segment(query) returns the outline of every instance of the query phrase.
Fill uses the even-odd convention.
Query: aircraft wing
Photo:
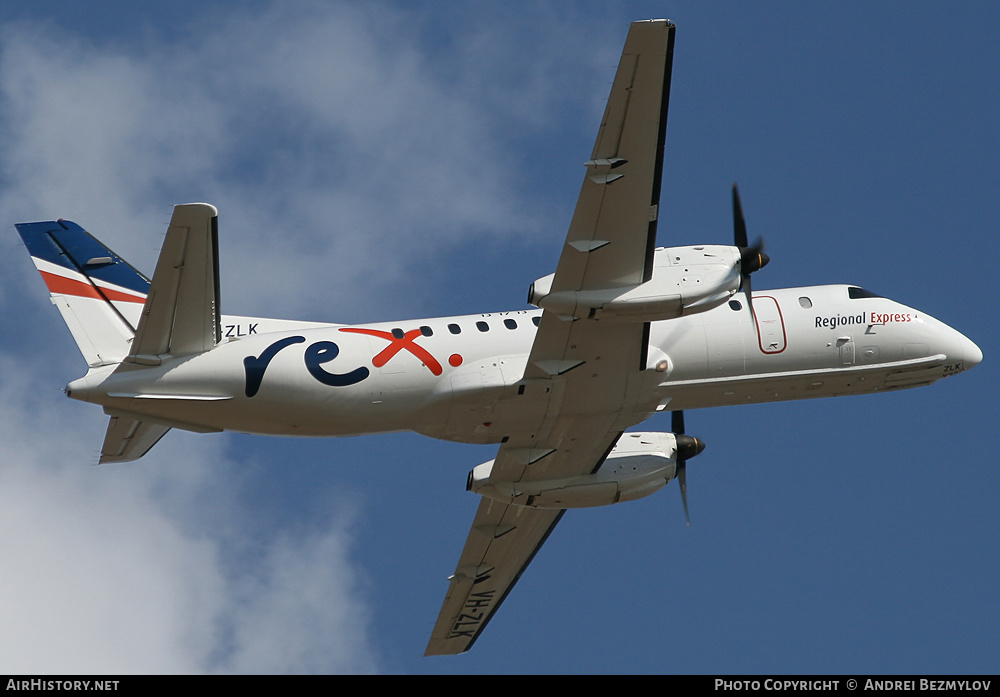
[[[157,362],[156,357],[166,354],[176,357],[200,353],[211,349],[221,340],[219,298],[217,210],[209,204],[197,203],[175,206],[157,263],[130,353],[136,363]]]
[[[599,290],[639,284],[652,277],[675,25],[664,20],[632,23],[567,236],[552,282],[552,290]],[[644,419],[657,406],[638,402],[639,380],[645,367],[649,325],[565,317],[544,311],[517,394],[528,397],[537,414],[532,427],[507,436],[491,469],[490,481],[518,482],[537,481],[595,472],[608,456],[624,429]],[[535,508],[483,498],[478,510],[429,643],[425,655],[455,654],[469,650],[560,519],[565,510]]]
[[[629,32],[581,189],[551,291],[597,289],[630,285],[650,279],[656,237],[675,27],[666,20],[633,22]]]
[[[508,503],[483,497],[481,501],[433,631],[424,655],[458,654],[469,650],[566,510],[536,508]],[[592,472],[599,468],[617,440],[621,432],[608,432],[608,425],[616,420],[616,415],[599,417],[558,419],[554,425],[559,433],[550,432],[545,439],[525,438],[509,440],[501,446],[493,466],[493,472],[523,472],[522,480],[543,476],[545,472],[560,471]],[[559,448],[548,448],[545,444],[559,442]]]
[[[448,655],[462,653],[471,647],[565,511],[561,510],[528,508],[489,499],[484,497],[477,511],[469,537],[464,548],[424,655]]]
[[[651,279],[659,209],[675,26],[664,19],[632,23],[567,235],[552,282],[551,293],[566,291],[596,291],[635,285]],[[543,314],[524,376],[529,379],[545,379],[577,372],[567,383],[563,402],[585,413],[618,411],[626,404],[639,372],[646,368],[649,323],[610,323],[562,317],[548,311]]]

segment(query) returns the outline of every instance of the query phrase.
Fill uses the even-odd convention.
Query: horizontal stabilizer
[[[169,426],[151,421],[134,419],[126,416],[111,416],[101,453],[100,464],[134,461],[140,458],[147,452],[170,430]]]
[[[136,357],[150,357],[169,355],[176,357],[196,354],[212,349],[221,339],[219,300],[217,210],[208,203],[176,205],[163,244],[130,354]]]

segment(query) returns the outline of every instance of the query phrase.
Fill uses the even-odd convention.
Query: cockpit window
[[[848,287],[848,294],[850,299],[875,298],[879,298],[884,297],[869,291],[865,290],[859,287]]]

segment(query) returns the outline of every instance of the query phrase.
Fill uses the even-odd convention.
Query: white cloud
[[[511,138],[521,123],[538,129],[557,94],[565,90],[565,65],[550,59],[553,44],[573,36],[571,22],[548,31],[549,44],[528,67],[523,56],[516,63],[533,81],[505,94],[471,78],[477,71],[501,79],[491,35],[497,25],[469,28],[454,53],[464,64],[443,66],[430,56],[409,24],[420,16],[388,5],[375,12],[344,4],[277,5],[198,24],[188,34],[169,43],[99,44],[55,28],[23,24],[6,27],[0,59],[0,103],[5,134],[2,165],[7,187],[0,197],[0,217],[9,222],[57,217],[75,219],[141,268],[151,270],[172,203],[207,199],[220,208],[227,311],[243,314],[332,312],[316,290],[348,307],[368,306],[374,294],[454,244],[499,235],[526,235],[566,221],[550,220],[529,194],[536,186],[525,168],[538,153],[503,146],[499,133]]]
[[[271,545],[264,560],[262,577],[242,578],[243,587],[231,616],[232,652],[222,661],[225,672],[246,673],[311,672],[322,666],[325,671],[342,672],[371,671],[375,665],[369,655],[372,649],[366,642],[367,612],[352,581],[356,574],[346,562],[350,551],[346,539],[338,527],[331,531],[301,539],[287,536]]]
[[[83,37],[66,28],[25,22],[0,26],[0,217],[4,224],[63,217],[78,221],[141,269],[151,273],[173,203],[204,199],[220,207],[225,311],[356,320],[386,304],[382,295],[455,244],[564,226],[534,199],[538,173],[525,169],[539,154],[525,148],[519,128],[539,129],[573,84],[558,45],[581,40],[569,19],[545,28],[546,43],[513,61],[521,72],[509,73],[494,45],[513,20],[467,23],[451,52],[430,52],[419,37],[436,31],[394,5],[362,10],[351,4],[276,4],[203,22],[194,16],[186,36],[125,43]],[[54,397],[62,379],[47,361],[67,341],[54,310],[37,325],[23,317],[24,299],[4,283],[0,306],[19,336],[0,335],[0,551],[5,561],[0,576],[0,671],[25,673],[234,672],[361,672],[379,668],[352,548],[351,515],[322,518],[295,530],[285,521],[264,533],[236,495],[240,475],[217,438],[169,436],[140,464],[92,469],[106,420],[98,411]],[[8,230],[0,249],[0,276],[21,280],[30,265]],[[594,61],[610,77],[615,59],[596,49]],[[413,307],[418,297],[400,298],[403,307]],[[23,290],[41,294],[41,283]],[[24,347],[38,348],[27,361]]]
[[[350,511],[331,520],[313,521],[311,528],[264,535],[232,492],[239,489],[239,470],[225,459],[221,440],[168,437],[147,463],[97,468],[86,466],[80,443],[98,444],[104,419],[96,412],[78,412],[80,404],[52,405],[50,398],[39,399],[8,358],[0,360],[0,440],[4,445],[4,465],[0,470],[0,553],[5,561],[0,579],[0,672],[17,673],[368,672],[378,667],[368,636],[365,600],[358,587],[351,552]]]

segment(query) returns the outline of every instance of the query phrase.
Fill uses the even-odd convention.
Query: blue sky
[[[1000,633],[997,432],[994,422],[996,313],[988,303],[996,255],[1000,107],[995,37],[1000,11],[986,3],[577,3],[168,3],[149,8],[133,3],[10,2],[0,9],[0,255],[0,434],[1,672],[774,673],[996,673]],[[58,391],[86,368],[13,231],[12,223],[63,217],[77,221],[141,269],[151,272],[173,203],[205,200],[220,207],[224,312],[350,322],[521,309],[528,284],[554,269],[629,21],[666,15],[678,24],[659,235],[663,245],[730,240],[729,185],[739,180],[750,233],[765,235],[772,263],[755,278],[755,289],[840,282],[863,285],[944,320],[980,344],[986,359],[974,371],[926,388],[886,395],[688,412],[687,428],[709,444],[688,471],[692,526],[686,529],[676,485],[643,501],[567,514],[470,654],[426,660],[422,654],[478,501],[463,489],[468,469],[493,457],[493,448],[436,442],[409,433],[328,441],[172,433],[139,464],[94,468],[107,417]],[[643,428],[668,431],[668,418],[655,418]]]

